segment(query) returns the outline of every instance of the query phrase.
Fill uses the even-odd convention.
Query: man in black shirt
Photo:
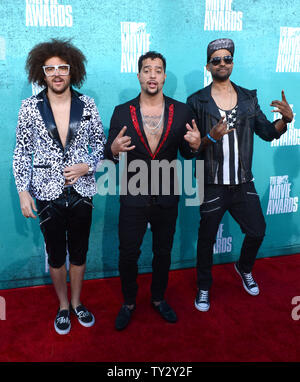
[[[127,154],[125,170],[123,174],[120,199],[119,230],[119,267],[122,290],[124,301],[117,316],[115,326],[117,330],[124,330],[130,322],[132,314],[135,309],[138,289],[137,279],[138,271],[138,260],[141,252],[140,248],[149,222],[151,226],[153,250],[151,293],[152,307],[168,322],[176,323],[177,319],[176,313],[168,304],[165,299],[165,293],[168,282],[168,275],[171,262],[171,252],[176,225],[179,196],[176,191],[177,177],[177,170],[170,171],[170,176],[164,176],[161,171],[157,173],[153,170],[154,163],[167,165],[175,162],[178,152],[186,159],[190,159],[196,156],[201,142],[200,134],[192,119],[192,112],[187,105],[164,95],[163,88],[166,77],[166,59],[159,53],[150,51],[140,57],[138,64],[139,70],[138,75],[141,91],[137,97],[121,105],[115,107],[111,120],[109,133],[105,152],[108,159],[118,161],[120,153]],[[139,180],[139,186],[134,187],[141,166],[143,166],[143,179]]]

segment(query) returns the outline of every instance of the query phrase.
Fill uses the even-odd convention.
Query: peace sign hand
[[[120,131],[116,138],[114,140],[111,146],[111,149],[113,156],[117,156],[120,152],[124,152],[132,150],[136,147],[134,145],[130,147],[131,141],[131,137],[127,136],[124,136],[125,132],[127,128],[125,125]]]
[[[187,123],[186,125],[187,131],[185,135],[184,134],[184,138],[188,143],[192,150],[196,151],[199,149],[201,142],[201,136],[195,121],[193,118],[192,123],[192,127]]]
[[[282,90],[281,95],[282,95],[282,99],[281,101],[277,100],[272,101],[270,105],[271,106],[278,108],[273,110],[271,111],[273,112],[278,112],[282,115],[282,119],[283,119],[285,123],[290,123],[293,119],[293,114],[292,110],[287,101],[284,92],[284,90]]]

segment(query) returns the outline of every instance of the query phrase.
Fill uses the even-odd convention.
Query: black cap
[[[214,40],[208,44],[207,51],[207,62],[209,62],[211,55],[216,51],[221,49],[225,49],[229,51],[233,57],[234,53],[234,43],[231,39],[227,38],[222,38]]]

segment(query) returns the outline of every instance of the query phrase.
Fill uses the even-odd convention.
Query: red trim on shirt
[[[159,146],[156,150],[155,153],[152,153],[145,141],[140,129],[136,114],[136,109],[134,106],[130,105],[130,111],[133,124],[134,127],[141,141],[147,150],[153,160],[157,155],[159,151],[160,151],[168,136],[173,122],[174,114],[174,104],[171,104],[169,108],[169,114],[167,128],[164,136]]]

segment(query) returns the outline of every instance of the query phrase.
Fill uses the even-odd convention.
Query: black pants
[[[197,278],[198,288],[208,290],[212,284],[212,275],[211,271],[213,263],[213,248],[220,223],[225,212],[228,211],[240,226],[242,231],[245,235],[239,259],[239,265],[242,271],[248,273],[252,271],[258,250],[264,238],[266,226],[258,195],[255,189],[253,181],[235,186],[211,185],[205,185],[204,196],[204,201],[200,208],[200,212],[201,218],[198,236],[197,253]]]
[[[71,264],[79,266],[85,264],[86,260],[91,223],[93,206],[92,202],[92,198],[87,197],[83,197],[79,194],[71,187],[67,187],[61,195],[57,199],[49,201],[43,201],[36,199],[37,208],[40,221],[40,227],[44,237],[48,258],[49,265],[54,268],[59,268],[65,263],[67,252],[69,252],[69,260]]]
[[[119,257],[119,268],[122,290],[124,298],[124,303],[129,305],[135,304],[138,287],[137,283],[138,265],[138,260],[141,252],[140,249],[144,235],[146,231],[148,222],[151,224],[151,229],[153,237],[152,244],[153,257],[152,266],[153,271],[152,276],[151,290],[152,300],[157,301],[163,300],[168,281],[168,276],[171,260],[171,252],[176,225],[176,221],[178,212],[178,205],[168,208],[163,208],[158,205],[154,205],[147,207],[129,207],[121,204],[119,219],[119,238],[120,244],[119,248],[120,252]]]

